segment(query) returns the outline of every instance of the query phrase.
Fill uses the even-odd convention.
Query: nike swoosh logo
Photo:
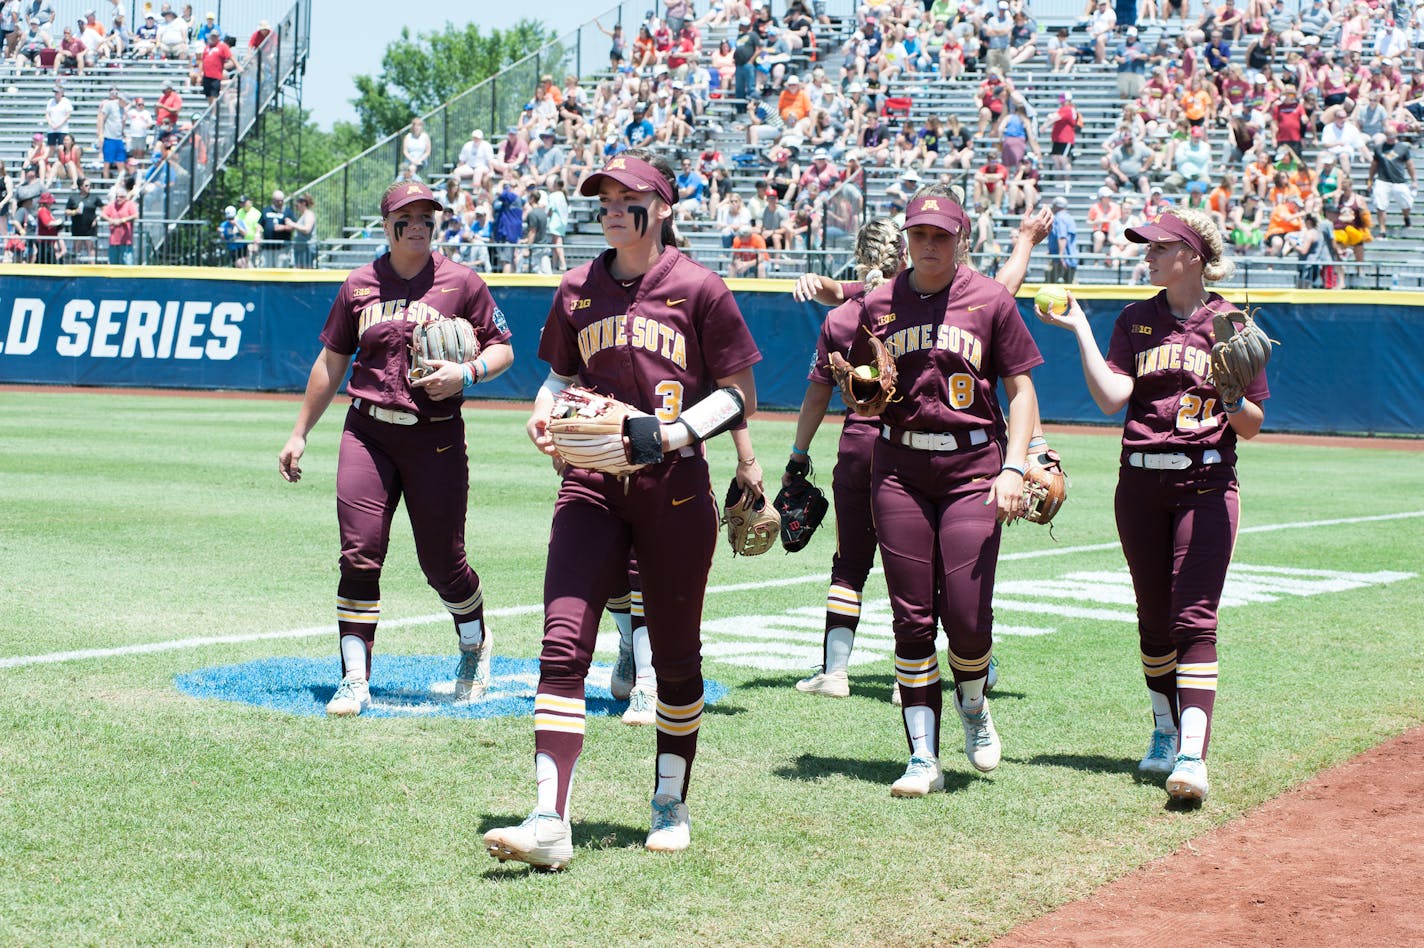
[[[978,304],[969,306],[966,309],[967,312],[973,312],[984,307],[989,304]]]
[[[441,290],[442,294],[452,292],[458,291],[461,287],[448,287]]]
[[[1210,493],[1216,490],[1215,488],[1211,488],[1207,489],[1198,489],[1197,492],[1199,495],[1202,494]]]
[[[686,301],[686,298],[680,298],[675,300],[667,298],[665,302],[667,306],[676,306]]]
[[[453,445],[448,445],[436,448],[436,454],[443,453],[453,447]]]
[[[689,496],[681,499],[673,499],[671,503],[673,507],[679,506],[686,503],[693,499],[693,496]]]

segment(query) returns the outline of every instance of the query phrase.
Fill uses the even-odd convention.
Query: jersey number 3
[[[655,416],[661,423],[672,423],[678,418],[681,412],[683,397],[683,385],[676,381],[667,380],[658,383],[655,389],[655,394],[662,400],[661,405],[655,412]]]
[[[1214,414],[1216,398],[1203,399],[1196,395],[1184,394],[1179,403],[1179,409],[1176,419],[1176,427],[1180,430],[1194,430],[1216,426],[1218,421]]]

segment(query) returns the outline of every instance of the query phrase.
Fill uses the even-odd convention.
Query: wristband
[[[463,383],[463,387],[469,387],[474,385],[476,381],[473,376],[470,363],[462,363],[461,368]]]
[[[794,443],[791,449],[791,455],[798,457],[809,457],[809,451],[800,450]]]
[[[1031,453],[1033,449],[1041,447],[1046,448],[1048,444],[1045,437],[1041,436],[1034,436],[1028,444],[1028,449]]]
[[[1234,414],[1240,412],[1244,406],[1244,395],[1233,402],[1223,402],[1223,408],[1227,414]]]
[[[1018,474],[1021,478],[1025,476],[1025,470],[1015,465],[1006,464],[1001,467],[1001,473],[1005,471],[1012,471]]]
[[[757,457],[753,456],[749,458],[738,458],[740,466],[747,466],[756,463]]]
[[[480,369],[478,377],[476,377],[475,381],[482,381],[490,374],[485,360],[482,356],[479,360],[479,367]]]

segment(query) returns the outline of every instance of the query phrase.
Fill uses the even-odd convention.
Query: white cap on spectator
[[[813,160],[829,160],[829,153],[827,149],[823,148],[817,148],[813,153]]]
[[[851,82],[847,89],[847,93],[854,93],[863,92],[863,85],[859,82]]]
[[[237,212],[234,206],[228,205],[224,211],[224,217],[227,219],[231,219],[235,218]]]
[[[1112,189],[1106,186],[1102,186],[1098,190],[1097,194],[1098,198],[1112,197],[1113,193]]]
[[[921,180],[916,171],[912,168],[909,168],[902,173],[903,180],[911,182],[917,182]]]
[[[1065,101],[1073,101],[1073,95],[1072,91],[1065,91],[1061,93],[1061,98]]]
[[[751,25],[751,21],[748,17],[743,17],[739,19],[738,24],[739,26],[748,27]]]
[[[1055,209],[1064,209],[1068,207],[1068,201],[1066,197],[1062,196],[1056,196],[1052,202],[1052,207]]]
[[[797,85],[801,83],[801,78],[797,74],[792,74],[785,79],[785,85]]]
[[[1126,31],[1127,35],[1134,37],[1138,35],[1138,29],[1134,26],[1129,26]]]
[[[1161,195],[1163,192],[1162,187],[1153,185],[1150,189],[1150,194]]]

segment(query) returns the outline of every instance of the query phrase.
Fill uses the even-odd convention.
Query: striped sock
[[[902,650],[915,650],[926,646],[904,645],[898,646],[895,658],[896,679],[901,691],[906,738],[912,752],[916,753],[916,739],[928,740],[933,756],[939,756],[938,725],[942,710],[942,687],[937,655],[932,641],[926,644],[929,654],[921,656],[906,655]],[[917,727],[911,727],[920,720],[910,709],[928,706],[931,713],[929,720],[934,724],[932,733],[926,733]]]
[[[558,693],[575,690],[564,683],[542,680],[536,693],[534,715],[536,762],[536,777],[540,776],[538,758],[545,755],[553,765],[555,777],[553,810],[567,821],[568,805],[574,772],[583,745],[585,728],[585,703],[582,693],[582,681],[575,679],[578,694]],[[547,766],[539,784],[542,801],[547,793]]]
[[[1177,652],[1173,650],[1162,655],[1150,655],[1145,651],[1140,652],[1142,668],[1151,699],[1154,718],[1154,729],[1175,733],[1178,729],[1177,662]]]
[[[356,671],[362,671],[369,678],[376,631],[380,616],[380,601],[379,584],[378,580],[343,578],[339,582],[336,601],[339,639],[351,636],[361,639],[365,644],[365,669],[350,668],[346,661],[346,650],[342,649],[343,675]]]
[[[1181,721],[1180,754],[1204,759],[1209,739],[1210,723],[1218,681],[1218,663],[1214,661],[1178,664],[1176,680]]]
[[[666,755],[674,755],[683,763],[681,778],[674,794],[685,801],[692,762],[695,758],[703,709],[704,681],[699,677],[676,682],[658,681],[658,700],[656,704],[656,750],[659,761]],[[659,779],[657,793],[672,792],[663,785],[672,786],[672,782]]]

